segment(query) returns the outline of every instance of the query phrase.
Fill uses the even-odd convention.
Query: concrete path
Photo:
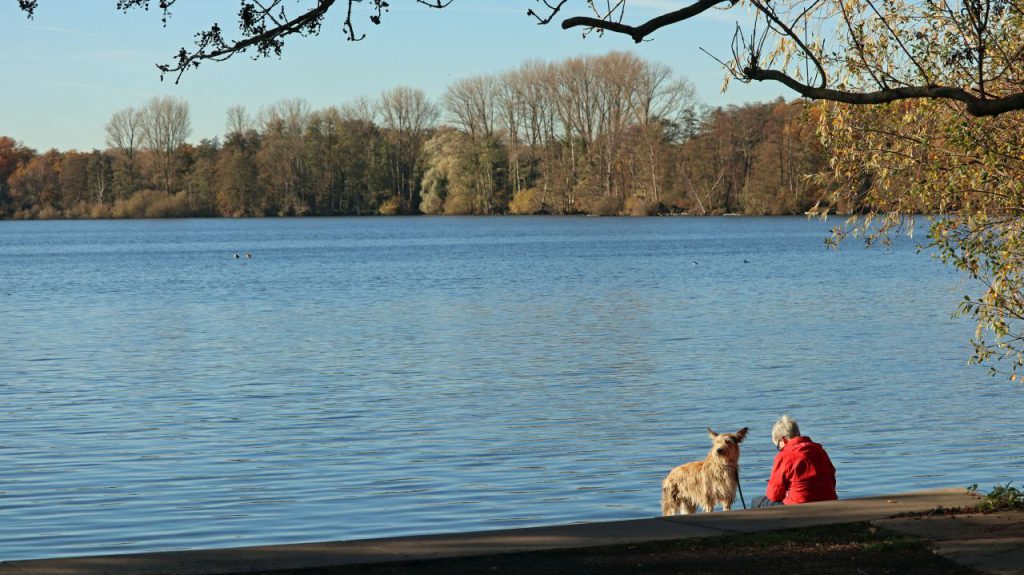
[[[875,526],[909,535],[932,540],[935,552],[954,561],[984,572],[1006,575],[1024,574],[1024,512],[1007,512],[1003,513],[900,518],[872,521]]]
[[[904,513],[973,505],[977,501],[960,488],[754,510],[611,522],[446,535],[209,550],[20,561],[0,563],[0,575],[75,575],[214,574],[266,572],[404,560],[498,554],[521,551],[574,548],[726,534],[768,531],[848,522],[883,520]],[[949,538],[940,541],[951,557],[974,560],[975,555],[988,557],[996,547],[964,546],[950,523]],[[1014,561],[1019,555],[1022,526],[1017,524],[999,532],[1012,534],[1014,548],[1004,554],[1000,546],[998,554]],[[903,520],[893,526],[925,526],[929,523]],[[1000,568],[993,572],[1011,573]],[[983,562],[974,564],[991,567]]]

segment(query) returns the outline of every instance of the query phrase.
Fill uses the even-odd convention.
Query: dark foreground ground
[[[573,574],[600,575],[641,574],[650,575],[673,574],[830,574],[875,575],[895,573],[926,574],[959,574],[978,573],[932,553],[925,540],[899,535],[876,528],[867,523],[849,523],[783,531],[592,548],[551,551],[542,551],[463,558],[426,560],[305,570],[287,572],[296,575],[377,575],[406,574],[429,575],[496,574],[521,575]]]

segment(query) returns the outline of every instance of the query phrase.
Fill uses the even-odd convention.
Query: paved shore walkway
[[[961,488],[753,510],[659,518],[459,534],[320,543],[22,561],[0,563],[0,575],[110,575],[262,573],[393,561],[485,555],[525,551],[574,548],[729,534],[759,532],[870,520],[882,526],[936,541],[936,551],[972,567],[994,573],[1024,573],[1024,513],[892,519],[901,514],[975,505],[977,500]]]

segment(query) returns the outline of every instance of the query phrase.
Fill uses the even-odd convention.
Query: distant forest
[[[107,149],[88,152],[28,149],[9,137],[0,137],[0,218],[101,218],[403,214],[574,214],[616,215],[693,214],[796,214],[806,212],[825,192],[807,176],[827,169],[827,157],[816,135],[818,117],[814,107],[781,101],[720,108],[699,107],[689,82],[675,78],[667,66],[649,63],[625,52],[583,57],[553,63],[532,61],[506,73],[473,77],[454,82],[436,104],[417,89],[402,87],[337,107],[314,111],[304,100],[287,100],[264,108],[254,116],[240,106],[227,110],[226,135],[192,144],[188,103],[174,97],[154,98],[140,107],[117,111],[106,125]]]

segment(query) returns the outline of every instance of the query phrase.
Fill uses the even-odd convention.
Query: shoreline
[[[148,217],[0,217],[0,221],[16,222],[21,221],[130,221],[163,220],[273,220],[338,219],[342,218],[357,219],[425,218],[429,219],[476,218],[595,218],[618,219],[677,218],[787,218],[821,219],[821,215],[802,213],[754,214],[736,213],[723,213],[697,214],[685,213],[657,213],[648,215],[571,213],[560,214],[548,213],[524,214],[503,213],[483,214],[426,214],[422,213],[410,214],[401,213],[393,214],[326,214],[304,215],[249,215],[245,216],[195,215]],[[828,217],[848,217],[853,214],[831,212]]]
[[[51,574],[74,575],[140,575],[146,573],[237,574],[322,569],[337,567],[594,547],[764,532],[847,523],[884,520],[933,510],[970,507],[978,500],[961,487],[882,496],[867,497],[792,506],[670,517],[438,535],[185,551],[77,557],[0,562],[0,575]]]

